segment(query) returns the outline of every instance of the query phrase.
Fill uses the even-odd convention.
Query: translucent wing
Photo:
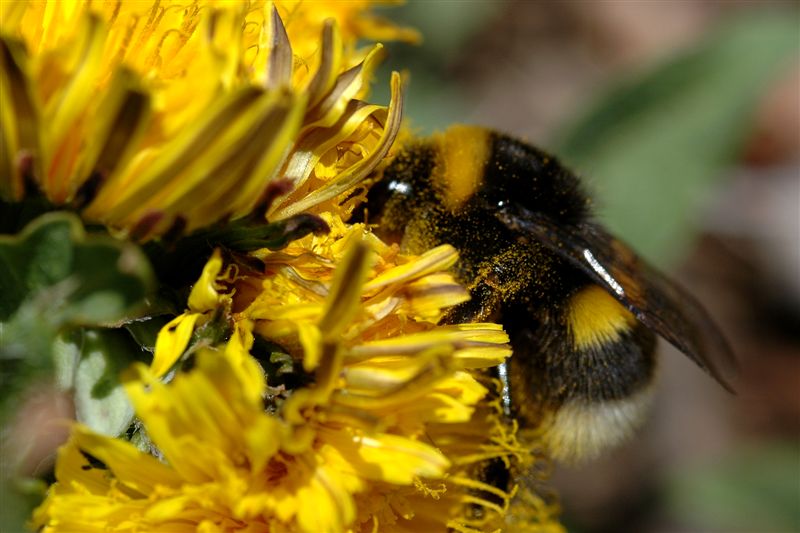
[[[626,245],[612,236],[597,224],[587,222],[574,225],[558,225],[547,217],[518,206],[514,206],[496,211],[497,218],[522,239],[540,243],[583,271],[596,283],[603,287],[634,314],[640,322],[667,340],[715,378],[723,387],[732,392],[731,382],[736,370],[736,363],[732,350],[717,327],[703,308],[691,295],[641,259]]]

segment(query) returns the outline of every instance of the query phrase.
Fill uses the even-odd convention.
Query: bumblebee
[[[590,201],[577,177],[547,153],[511,137],[478,127],[456,126],[439,135],[407,144],[386,168],[371,179],[365,202],[354,212],[354,221],[368,221],[382,238],[399,243],[404,250],[415,254],[448,242],[461,252],[454,274],[469,291],[472,299],[449,310],[443,323],[500,321],[510,336],[514,356],[498,371],[504,382],[503,400],[508,412],[525,427],[540,428],[552,456],[568,462],[592,456],[627,437],[642,419],[652,393],[656,359],[656,334],[666,339],[729,390],[734,361],[730,348],[705,311],[692,296],[640,259],[633,251],[591,218]]]

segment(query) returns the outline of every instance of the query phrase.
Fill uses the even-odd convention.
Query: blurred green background
[[[661,377],[652,421],[633,442],[593,465],[558,469],[554,481],[562,493],[566,524],[574,532],[800,532],[800,63],[800,19],[797,2],[639,1],[479,2],[418,0],[383,13],[422,32],[423,45],[389,44],[390,58],[381,79],[394,69],[410,72],[406,117],[414,130],[424,135],[458,122],[485,125],[520,137],[549,150],[584,177],[595,198],[597,216],[656,265],[675,276],[708,307],[735,346],[742,368],[737,397],[727,395],[675,350],[663,345]]]

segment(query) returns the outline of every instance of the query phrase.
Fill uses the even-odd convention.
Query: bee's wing
[[[732,350],[717,327],[700,304],[688,293],[641,259],[626,245],[612,236],[597,224],[557,225],[547,217],[519,207],[515,209],[502,209],[495,214],[507,227],[523,238],[540,243],[582,270],[596,283],[604,288],[631,311],[643,324],[663,337],[710,374],[727,390],[732,391],[731,381],[736,369],[736,363]]]

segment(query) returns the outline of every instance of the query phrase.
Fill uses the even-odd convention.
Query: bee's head
[[[419,205],[425,201],[430,192],[429,178],[433,164],[433,157],[427,145],[415,145],[405,149],[382,171],[370,177],[365,185],[368,189],[365,201],[356,207],[349,222],[362,222],[374,225],[376,233],[383,239],[389,242],[400,242],[407,226]]]

